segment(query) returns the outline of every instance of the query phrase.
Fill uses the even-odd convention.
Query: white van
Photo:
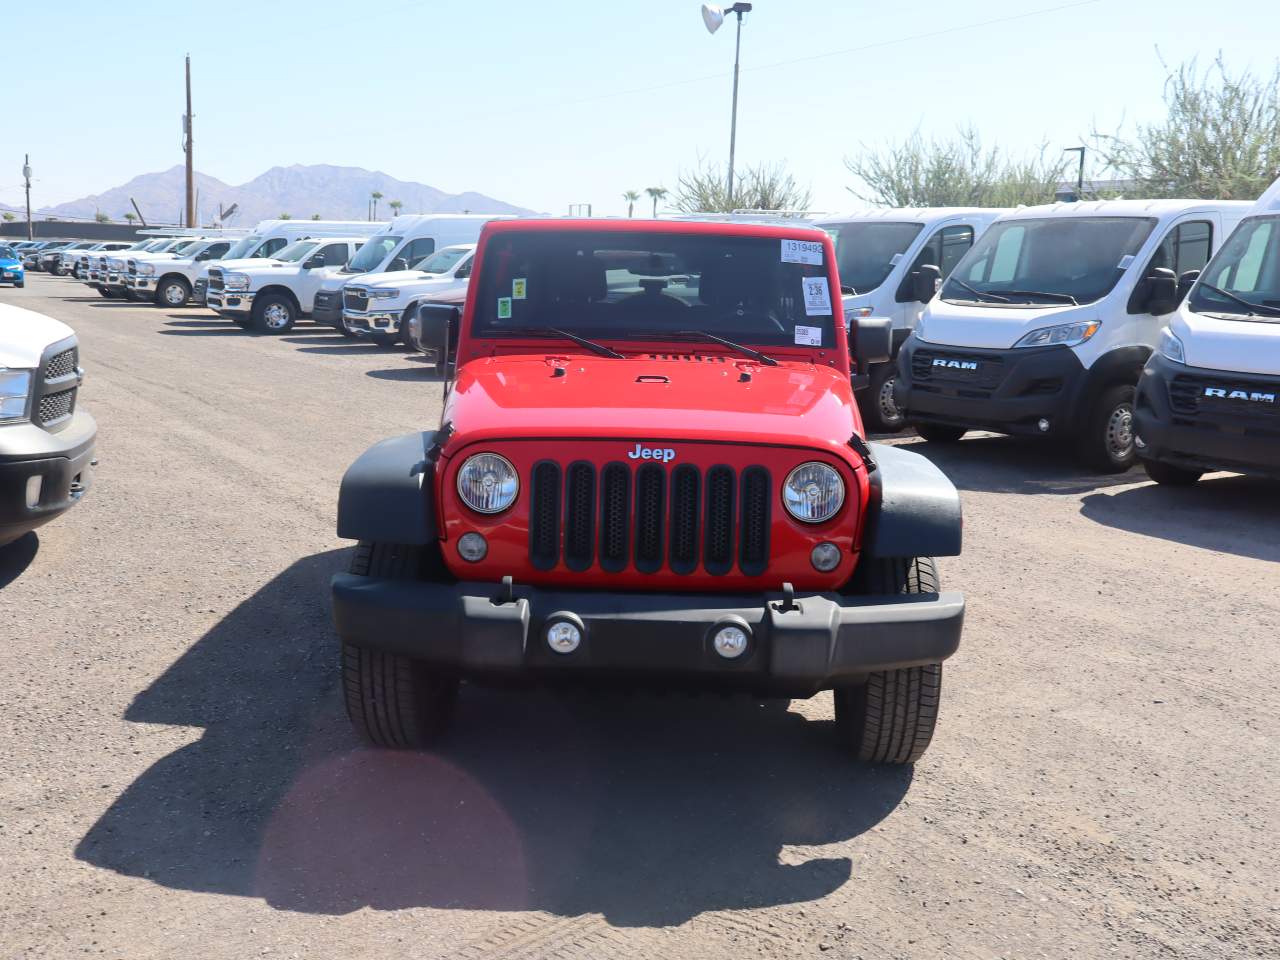
[[[1139,375],[1157,343],[1163,316],[1178,308],[1180,275],[1201,269],[1250,208],[1249,203],[1170,199],[1102,201],[1027,207],[997,219],[961,261],[924,312],[899,356],[896,402],[924,439],[936,442],[957,441],[970,429],[1049,437],[1069,441],[1084,462],[1101,471],[1120,473],[1134,464],[1133,402]]]
[[[1171,318],[1138,383],[1135,412],[1137,450],[1152,480],[1171,485],[1192,485],[1205,471],[1226,470],[1280,477],[1280,179],[1262,197],[1200,275],[1185,302]]]
[[[249,234],[241,237],[220,260],[219,267],[227,269],[235,269],[242,266],[257,266],[257,261],[269,259],[285,247],[299,240],[314,237],[366,237],[378,232],[386,226],[386,221],[296,221],[289,218],[260,221]],[[196,275],[192,290],[194,303],[205,305],[209,281],[209,268],[205,267]]]
[[[869,432],[897,432],[905,426],[905,420],[894,399],[896,357],[926,305],[917,298],[916,278],[922,265],[936,265],[944,279],[992,222],[1008,210],[993,208],[894,208],[861,210],[844,216],[819,218],[815,225],[831,234],[835,244],[846,323],[851,330],[859,319],[878,317],[892,320],[892,361],[870,366],[870,381],[858,395],[863,419]]]
[[[404,214],[396,217],[380,232],[372,237],[356,257],[343,268],[327,271],[315,299],[312,318],[318,323],[326,323],[344,332],[342,289],[349,281],[373,279],[362,275],[410,269],[413,265],[443,246],[476,242],[485,223],[497,219],[511,219],[510,215],[433,214]],[[398,334],[398,328],[387,333]]]
[[[390,346],[400,343],[404,325],[413,314],[422,299],[467,289],[477,243],[445,246],[419,261],[412,270],[387,272],[348,282],[342,289],[344,333],[359,337],[367,337],[379,345]]]

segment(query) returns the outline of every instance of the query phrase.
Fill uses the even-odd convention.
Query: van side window
[[[1144,276],[1149,275],[1152,270],[1158,268],[1172,269],[1176,277],[1189,270],[1202,270],[1207,263],[1211,254],[1212,226],[1209,221],[1194,221],[1180,224],[1170,231],[1155,252]]]
[[[965,252],[974,244],[974,232],[971,226],[949,226],[937,231],[928,239],[920,250],[897,292],[896,298],[897,302],[911,302],[914,297],[914,276],[923,265],[936,265],[941,271],[943,279],[947,278]]]
[[[941,260],[939,264],[944,281],[948,277],[964,254],[971,248],[974,242],[974,231],[972,227],[965,225],[958,225],[944,228],[941,233]]]
[[[471,274],[472,265],[474,261],[474,257],[473,256],[456,269],[454,276],[458,279],[468,279]]]
[[[219,242],[210,245],[200,256],[198,259],[203,260],[209,260],[221,258],[230,248],[231,244],[228,242]]]
[[[433,238],[419,238],[410,242],[398,256],[404,259],[410,264],[415,263],[434,252],[435,248],[435,242]]]
[[[323,250],[324,266],[340,266],[345,265],[349,257],[349,246],[345,243],[335,243],[325,246]]]
[[[289,243],[285,238],[272,238],[264,243],[254,255],[255,258],[269,258]]]

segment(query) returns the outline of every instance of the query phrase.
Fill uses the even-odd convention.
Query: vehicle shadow
[[[279,909],[322,914],[414,907],[545,911],[564,916],[599,913],[620,927],[680,924],[704,911],[804,902],[827,895],[852,878],[852,859],[782,851],[782,847],[849,841],[894,811],[911,784],[911,768],[884,770],[854,765],[838,748],[831,725],[744,698],[586,694],[464,688],[454,731],[437,751],[417,753],[378,750],[359,745],[341,712],[336,646],[325,601],[328,578],[350,555],[344,549],[312,556],[293,564],[204,635],[126,709],[127,721],[204,727],[201,738],[160,759],[114,800],[74,850],[81,861],[176,889],[256,897]]]
[[[1204,478],[1191,487],[1177,488],[1151,483],[1112,493],[1097,493],[1082,499],[1081,514],[1100,524],[1134,533],[1249,558],[1280,562],[1280,517],[1275,508],[1280,492],[1280,483],[1262,478],[1233,475]]]
[[[427,368],[419,367],[405,367],[366,371],[366,376],[376,379],[394,381],[438,383],[442,382],[443,378],[433,365]]]
[[[12,542],[0,547],[0,590],[15,581],[28,569],[38,553],[40,541],[36,532],[32,531]]]
[[[961,490],[1003,493],[1076,495],[1114,486],[1133,483],[1146,478],[1140,466],[1120,474],[1096,474],[1079,462],[1068,445],[1029,438],[981,435],[972,436],[950,444],[931,443],[917,439],[903,445],[933,461]]]
[[[366,341],[354,341],[339,334],[328,336],[315,336],[302,338],[292,337],[281,338],[287,342],[306,345],[299,347],[298,352],[337,355],[366,355],[379,354],[392,355],[392,349]]]

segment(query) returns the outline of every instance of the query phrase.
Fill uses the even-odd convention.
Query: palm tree
[[[311,216],[311,221],[318,221],[321,219],[321,215],[318,213],[316,213]]]
[[[370,194],[373,202],[373,208],[372,219],[376,220],[377,214],[377,207],[378,201],[382,199],[384,195],[380,192],[375,190]]]
[[[292,219],[292,215],[286,212],[282,212],[278,219],[284,220],[288,220]]]
[[[398,215],[403,206],[403,202],[399,200],[391,200],[388,205],[393,210],[393,216]]]
[[[4,222],[13,222],[16,218],[15,214],[5,211],[2,215]]]
[[[645,193],[652,199],[653,209],[653,216],[656,220],[657,214],[657,206],[660,199],[664,197],[668,192],[667,188],[659,187],[650,187],[645,189]]]
[[[132,212],[128,212],[123,215],[127,222],[131,225],[138,219],[136,214]]]
[[[95,213],[95,221],[98,223],[106,223],[110,222],[110,218],[108,214],[98,209]]]
[[[628,202],[628,217],[632,217],[633,215],[635,201],[637,201],[640,197],[639,192],[632,190],[626,190],[623,195],[624,199]]]

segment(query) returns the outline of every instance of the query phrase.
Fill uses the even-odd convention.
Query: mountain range
[[[365,220],[368,216],[372,192],[381,192],[376,218],[387,219],[394,213],[390,201],[400,201],[400,213],[496,213],[527,214],[533,211],[473,191],[452,194],[425,184],[399,180],[381,172],[356,168],[319,164],[274,167],[245,184],[234,186],[197,171],[194,176],[200,223],[210,224],[220,209],[238,203],[238,209],[225,225],[244,227],[285,214],[297,219],[307,219],[318,213],[325,220]],[[134,199],[149,224],[175,224],[184,209],[185,173],[181,165],[162,172],[144,174],[105,192],[33,211],[33,218],[93,219],[99,211],[117,222],[133,209],[129,199]]]

